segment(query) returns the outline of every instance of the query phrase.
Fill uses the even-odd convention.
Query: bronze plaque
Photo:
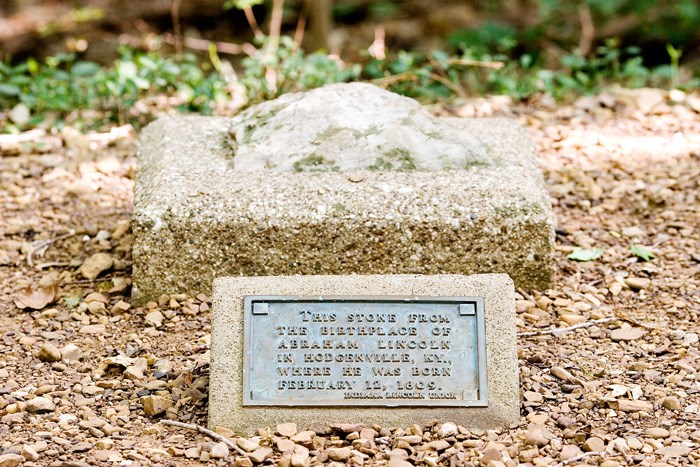
[[[317,297],[301,296],[247,296],[244,300],[244,343],[243,406],[432,406],[487,407],[486,368],[486,350],[483,300],[479,297],[398,297],[350,296]]]

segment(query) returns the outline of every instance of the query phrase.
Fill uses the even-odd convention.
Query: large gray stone
[[[304,98],[296,94],[249,109],[239,118],[169,117],[154,122],[141,132],[134,215],[134,299],[139,303],[166,293],[210,293],[213,277],[231,275],[421,273],[425,274],[505,272],[525,289],[549,287],[552,276],[553,222],[551,208],[532,142],[523,128],[508,119],[437,119],[425,113],[414,101],[369,87],[374,128],[387,128],[387,132],[364,131],[358,116],[367,104],[359,91],[368,88],[349,85],[348,100],[337,99],[325,110],[316,106],[310,112],[287,115],[281,101],[297,109],[304,108]],[[319,121],[327,118],[326,141],[309,142],[319,134],[304,131],[299,125],[308,121],[318,112],[313,128],[323,128]],[[303,155],[316,142],[327,153],[318,165],[312,153]],[[393,104],[381,106],[386,117],[376,109],[382,99]],[[280,122],[294,122],[294,115],[300,116],[293,129]],[[273,144],[271,151],[261,147],[257,140]],[[382,153],[378,138],[383,138],[387,151]],[[358,152],[348,145],[356,139]],[[439,151],[432,161],[430,151]],[[339,85],[329,87],[337,94]]]
[[[234,118],[229,132],[233,170],[308,171],[389,170],[434,170],[465,169],[473,165],[489,165],[490,161],[485,149],[478,139],[450,120],[433,116],[417,102],[366,83],[351,83],[330,85],[303,93],[294,93],[251,107]]]
[[[212,317],[211,361],[209,395],[209,427],[221,426],[249,435],[259,428],[285,422],[296,422],[301,429],[321,429],[333,423],[363,423],[367,425],[406,426],[416,423],[424,425],[435,419],[443,422],[452,421],[468,428],[489,429],[517,422],[519,418],[519,381],[513,281],[502,273],[471,276],[447,275],[420,276],[416,275],[224,277],[214,281]],[[395,407],[377,406],[375,401],[367,399],[367,406],[336,407],[292,406],[243,406],[244,350],[243,297],[252,295],[323,296],[364,296],[483,297],[485,313],[487,407],[427,407],[423,406]],[[456,322],[452,327],[451,339],[465,338],[465,333]],[[254,355],[250,365],[277,365],[269,359],[256,360]],[[408,373],[411,364],[384,364],[392,368],[401,367]],[[304,323],[291,320],[280,324],[303,327]],[[417,351],[407,351],[417,358]],[[299,380],[314,380],[310,376]],[[339,350],[335,353],[353,353]],[[397,322],[405,323],[400,316]]]

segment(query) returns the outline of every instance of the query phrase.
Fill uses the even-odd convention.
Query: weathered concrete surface
[[[380,171],[358,170],[302,173],[267,170],[237,171],[231,145],[233,120],[224,118],[179,117],[159,119],[143,130],[140,140],[134,214],[134,299],[139,303],[166,293],[210,293],[213,277],[229,275],[436,273],[466,274],[504,271],[522,288],[549,288],[552,276],[553,221],[550,203],[527,131],[508,119],[449,119],[450,124],[473,136],[488,155],[488,162],[453,170]]]
[[[519,381],[513,281],[503,273],[471,276],[447,275],[422,276],[418,275],[239,277],[218,278],[214,283],[212,318],[211,367],[209,393],[209,427],[221,426],[250,435],[259,428],[293,420],[303,429],[321,429],[332,423],[354,423],[379,424],[383,426],[408,426],[415,423],[423,425],[434,419],[456,422],[468,428],[489,429],[517,422],[519,418]],[[243,364],[243,297],[247,295],[316,295],[449,296],[479,296],[484,298],[486,337],[488,407],[366,407],[298,407],[242,406]],[[269,362],[254,362],[251,364],[269,364]]]

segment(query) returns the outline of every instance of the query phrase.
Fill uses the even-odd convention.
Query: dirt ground
[[[233,465],[273,464],[303,466],[318,464],[497,466],[530,465],[700,465],[700,343],[700,97],[654,90],[614,92],[563,106],[542,100],[525,105],[494,97],[435,107],[437,113],[467,116],[511,115],[529,127],[540,147],[540,158],[557,218],[556,285],[551,291],[519,291],[516,302],[522,405],[521,423],[499,430],[480,432],[437,421],[430,426],[362,427],[345,420],[324,432],[311,433],[290,425],[261,427],[257,437],[239,438],[227,431],[228,444],[193,430],[162,424],[163,418],[206,427],[210,318],[209,297],[165,296],[144,308],[130,307],[129,290],[132,237],[129,230],[135,170],[135,133],[129,127],[116,127],[109,133],[83,135],[67,130],[55,135],[0,136],[0,285],[0,466],[25,465]],[[599,247],[602,257],[580,263],[566,257],[576,246],[588,251]],[[630,249],[633,244],[655,257],[646,262]]]

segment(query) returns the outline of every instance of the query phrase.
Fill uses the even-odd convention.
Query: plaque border
[[[476,296],[414,296],[392,295],[383,296],[367,295],[247,295],[243,297],[243,377],[242,406],[256,407],[265,406],[328,407],[382,407],[386,408],[399,407],[488,407],[487,345],[486,340],[484,298]],[[405,303],[474,304],[474,313],[459,313],[464,316],[475,316],[477,341],[476,345],[478,377],[478,399],[468,400],[409,399],[405,400],[393,400],[387,403],[380,403],[376,400],[354,399],[289,401],[285,400],[252,400],[251,394],[252,324],[253,314],[267,314],[267,305],[271,302],[336,302]],[[261,310],[256,310],[255,303],[260,303],[264,305]]]

